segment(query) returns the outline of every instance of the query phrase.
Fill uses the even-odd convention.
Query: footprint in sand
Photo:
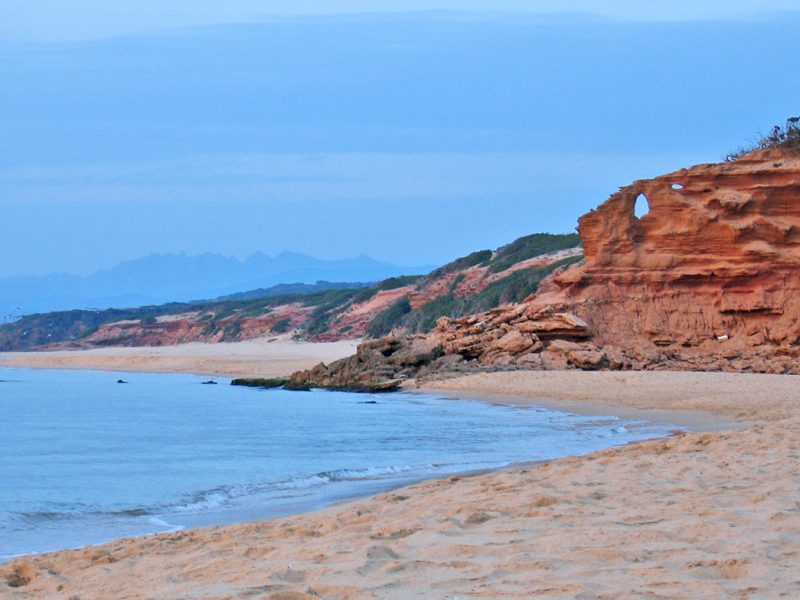
[[[288,568],[285,570],[271,575],[269,580],[285,583],[290,583],[294,584],[303,583],[307,578],[307,573],[304,571]]]
[[[372,546],[367,551],[367,561],[365,565],[359,568],[357,572],[362,575],[365,575],[373,572],[381,567],[389,561],[398,560],[402,557],[387,546]]]

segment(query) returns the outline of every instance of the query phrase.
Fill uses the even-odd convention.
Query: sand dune
[[[105,545],[24,558],[0,567],[0,596],[9,598],[158,599],[193,598],[568,598],[765,598],[800,597],[800,377],[688,373],[572,373],[508,373],[473,376],[436,384],[436,388],[475,395],[493,392],[495,399],[544,397],[547,404],[593,411],[598,405],[636,411],[656,406],[663,410],[706,410],[699,423],[712,418],[731,430],[687,434],[500,472],[421,483],[370,498],[291,518],[121,540]]]

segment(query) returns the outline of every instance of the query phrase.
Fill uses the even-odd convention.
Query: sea
[[[535,407],[521,407],[414,393],[369,394],[344,392],[264,390],[231,386],[229,379],[215,377],[216,385],[204,383],[210,378],[184,374],[148,374],[0,368],[0,563],[21,555],[107,542],[117,538],[277,517],[317,509],[342,500],[367,496],[417,481],[575,455],[668,434],[675,426],[616,418],[612,415],[585,416]]]

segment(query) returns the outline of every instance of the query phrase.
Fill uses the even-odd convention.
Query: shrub
[[[424,304],[409,314],[404,320],[404,324],[410,331],[419,332],[427,332],[432,330],[435,326],[438,319],[443,316],[452,316],[460,302],[451,292],[437,297]]]
[[[241,319],[235,319],[224,327],[223,332],[223,339],[228,340],[235,339],[239,334],[241,330]]]
[[[517,263],[538,256],[580,246],[580,237],[576,234],[558,234],[538,233],[522,237],[498,249],[489,265],[489,270],[495,273],[502,272]]]
[[[353,298],[353,302],[356,304],[360,304],[366,302],[374,297],[378,292],[378,287],[370,287],[364,288],[357,293]]]
[[[450,293],[454,293],[461,282],[465,279],[466,275],[465,273],[461,273],[456,276],[449,286]]]
[[[388,307],[375,315],[367,328],[367,332],[370,337],[377,338],[387,335],[394,329],[402,324],[404,316],[411,312],[410,302],[408,296],[404,296]]]
[[[493,253],[491,250],[480,250],[455,260],[431,272],[427,278],[431,279],[439,277],[455,271],[464,270],[471,267],[491,260]]]
[[[226,302],[220,305],[221,310],[217,311],[214,317],[215,320],[220,321],[232,316],[239,311],[239,306],[232,304],[234,303]]]
[[[761,149],[774,148],[788,148],[800,153],[800,117],[790,117],[783,126],[775,125],[767,135],[763,135],[758,138],[748,146],[740,147],[725,156],[725,161],[732,161],[737,159],[750,152]]]
[[[212,320],[206,324],[201,332],[201,336],[211,336],[216,334],[219,330],[218,326],[216,322]]]
[[[383,291],[395,289],[416,283],[422,276],[418,275],[403,275],[405,276],[390,277],[378,283],[376,289],[380,291]]]
[[[326,332],[333,314],[353,300],[362,290],[349,289],[347,290],[332,290],[314,295],[313,299],[306,302],[306,306],[311,306],[316,305],[305,325],[307,332],[312,335],[316,335]]]
[[[289,328],[291,320],[288,316],[280,319],[273,324],[271,328],[271,333],[281,334],[286,332]]]
[[[556,269],[573,264],[583,259],[580,255],[563,259],[542,267],[532,268],[516,271],[491,283],[480,293],[474,296],[457,297],[452,292],[439,296],[410,312],[402,320],[402,325],[410,331],[419,332],[428,332],[434,328],[438,319],[443,316],[457,317],[485,311],[503,304],[518,303],[537,291],[540,283]]]
[[[254,302],[244,305],[241,311],[242,316],[250,317],[263,316],[268,316],[271,311],[271,309],[263,300]]]
[[[357,289],[333,289],[308,295],[294,296],[295,301],[302,301],[305,306],[316,306],[325,310],[329,310],[343,305],[350,301],[359,294],[363,290]],[[286,303],[286,298],[282,298],[280,304]]]

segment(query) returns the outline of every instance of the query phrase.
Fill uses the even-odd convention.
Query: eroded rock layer
[[[794,360],[800,335],[800,159],[794,152],[777,149],[755,152],[733,162],[697,166],[629,185],[578,221],[585,252],[585,264],[556,275],[536,298],[530,300],[531,309],[563,306],[584,320],[593,332],[592,342],[624,361],[627,356],[634,366],[689,366],[738,370],[798,371]],[[633,212],[637,200],[648,203],[650,212],[638,219]]]
[[[754,152],[732,162],[699,165],[652,179],[633,182],[578,221],[585,259],[582,263],[554,273],[527,302],[457,319],[441,319],[431,339],[441,346],[442,354],[484,366],[539,368],[626,369],[692,369],[786,373],[800,373],[800,157],[792,150],[771,149]],[[637,202],[650,210],[637,218]]]

